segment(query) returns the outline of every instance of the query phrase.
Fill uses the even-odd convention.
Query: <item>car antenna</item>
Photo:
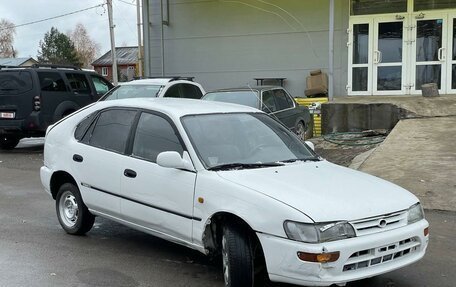
[[[268,106],[264,105],[262,101],[261,100],[261,99],[257,93],[254,92],[249,83],[247,83],[247,86],[250,90],[255,96],[259,100],[260,104],[261,110],[263,109],[263,105],[268,111],[269,115],[273,116],[276,119],[280,122],[279,118],[274,114],[274,113]]]

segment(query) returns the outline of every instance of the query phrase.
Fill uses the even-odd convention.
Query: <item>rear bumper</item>
[[[42,166],[40,169],[40,176],[41,182],[46,192],[52,197],[51,187],[50,185],[53,172],[52,170],[45,166]]]
[[[46,126],[41,119],[40,112],[32,112],[29,116],[24,119],[0,119],[0,135],[13,135],[21,137],[32,136],[43,136],[46,129]]]
[[[416,223],[397,229],[359,237],[320,244],[309,244],[259,233],[258,234],[265,256],[269,276],[272,281],[309,286],[329,286],[333,284],[343,285],[348,282],[371,277],[398,269],[420,260],[424,255],[428,244],[429,236],[424,236],[424,229],[429,226],[427,220],[422,220]],[[297,252],[322,253],[323,249],[327,252],[340,252],[340,256],[337,261],[330,263],[314,263],[302,261],[297,257]]]

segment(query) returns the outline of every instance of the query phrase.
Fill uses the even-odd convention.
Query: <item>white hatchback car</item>
[[[119,83],[120,84],[101,97],[99,101],[115,100],[120,99],[150,97],[184,98],[199,99],[205,94],[205,91],[199,83],[193,81],[193,77],[155,77],[151,78],[142,79]]]
[[[423,258],[428,242],[428,225],[418,199],[406,190],[378,178],[329,163],[322,159],[285,127],[264,113],[253,108],[223,103],[176,99],[134,99],[102,102],[79,111],[49,128],[46,137],[41,179],[46,191],[56,200],[57,216],[64,230],[71,234],[84,234],[91,229],[96,215],[103,216],[134,228],[195,249],[205,254],[222,254],[225,286],[252,286],[262,270],[267,270],[268,278],[272,281],[312,286],[327,286],[370,277],[406,266]]]

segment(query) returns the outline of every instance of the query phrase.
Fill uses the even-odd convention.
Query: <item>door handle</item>
[[[446,48],[439,48],[438,53],[438,60],[440,61],[444,61],[445,59],[444,55],[443,54],[443,53],[445,49]]]
[[[134,171],[130,169],[125,169],[124,172],[124,176],[131,178],[135,178],[137,175],[138,174]]]
[[[374,50],[374,64],[377,64],[381,62],[381,52],[377,50]]]
[[[74,154],[73,157],[73,161],[78,162],[83,162],[83,158],[82,156],[78,154]]]

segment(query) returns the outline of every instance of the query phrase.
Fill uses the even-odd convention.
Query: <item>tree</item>
[[[52,27],[50,31],[45,33],[44,39],[39,42],[40,49],[38,52],[38,61],[42,63],[54,64],[71,65],[81,67],[81,62],[79,58],[74,45],[68,36],[58,31],[58,28]]]
[[[82,67],[89,68],[91,67],[91,64],[95,59],[99,51],[99,44],[92,40],[88,34],[87,30],[83,24],[78,23],[74,29],[74,30],[69,32],[68,35],[75,47],[77,53],[82,64]]]
[[[14,37],[16,33],[16,31],[13,23],[5,19],[1,19],[0,22],[0,57],[8,58],[12,58],[16,57],[17,51],[15,50],[14,49],[13,45],[14,41]]]

